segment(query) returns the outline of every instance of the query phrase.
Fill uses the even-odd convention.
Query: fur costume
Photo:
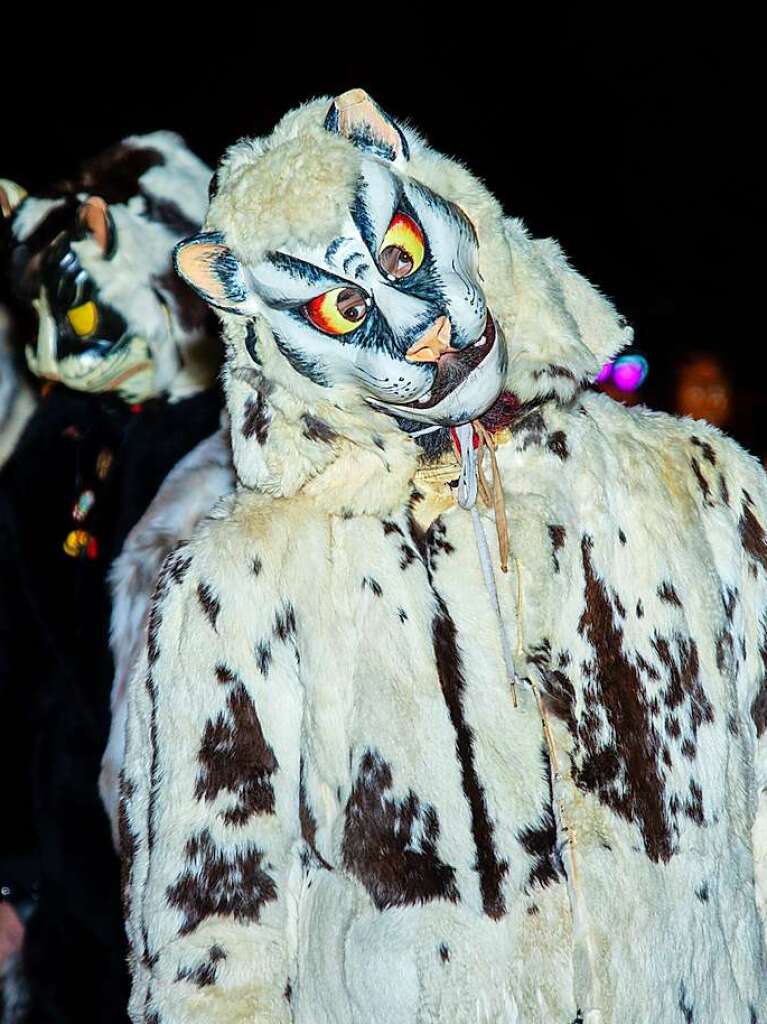
[[[222,497],[235,489],[228,424],[200,443],[171,470],[147,510],[128,535],[110,571],[112,610],[110,642],[115,665],[115,673],[111,697],[111,722],[109,739],[103,756],[99,784],[102,798],[111,822],[116,846],[118,845],[119,777],[123,765],[127,708],[127,684],[143,645],[149,607],[157,575],[166,556],[182,540],[189,539],[198,523]]]
[[[270,137],[237,143],[223,159],[204,234],[178,247],[177,267],[221,312],[228,348],[225,375],[238,489],[166,558],[158,579],[141,662],[131,681],[121,816],[134,1022],[185,1022],[640,1024],[713,1020],[747,1024],[767,1020],[767,973],[754,873],[765,857],[756,801],[764,781],[767,620],[767,488],[760,464],[709,425],[618,405],[588,383],[631,336],[608,302],[568,265],[555,243],[533,241],[476,179],[355,91],[289,113]],[[475,440],[494,508],[468,508]]]
[[[22,430],[34,407],[34,399],[30,388],[19,372],[15,362],[11,339],[11,318],[4,308],[0,307],[0,467],[4,463],[15,445]]]
[[[201,224],[210,172],[173,133],[159,132],[125,140],[86,165],[79,179],[56,187],[47,195],[28,196],[10,182],[0,182],[0,199],[8,218],[10,272],[17,299],[36,306],[39,333],[26,349],[28,365],[43,380],[41,399],[0,475],[0,696],[16,735],[3,747],[2,778],[14,781],[4,806],[17,827],[4,840],[0,873],[16,898],[34,881],[39,899],[27,927],[24,955],[30,998],[29,1019],[36,1021],[116,1021],[124,1018],[128,986],[119,896],[119,867],[98,792],[99,766],[109,728],[109,698],[113,669],[108,643],[110,611],[107,571],[129,530],[143,513],[171,467],[219,424],[219,398],[210,387],[216,363],[216,342],[205,306],[172,272],[173,243]]]

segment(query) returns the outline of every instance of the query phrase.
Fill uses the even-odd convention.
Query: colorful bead
[[[88,514],[95,504],[95,496],[93,490],[86,490],[80,494],[72,510],[72,517],[76,522],[81,523],[86,519]]]
[[[66,554],[71,557],[79,557],[86,551],[91,540],[91,536],[87,531],[81,530],[72,530],[67,536],[63,544],[63,549]]]
[[[96,471],[99,480],[105,480],[111,469],[114,459],[113,453],[108,449],[104,448],[99,453],[97,458]]]

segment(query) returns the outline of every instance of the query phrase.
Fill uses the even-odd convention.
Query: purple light
[[[613,361],[608,361],[602,368],[596,378],[596,383],[605,383],[609,378],[612,372],[613,365]]]
[[[625,392],[635,391],[643,384],[648,372],[648,364],[646,359],[639,355],[628,355],[617,358],[612,368],[612,376],[613,382],[618,389]]]

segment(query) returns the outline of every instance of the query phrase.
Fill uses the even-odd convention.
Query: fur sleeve
[[[124,893],[133,980],[131,1020],[167,1024],[236,1020],[288,1021],[287,883],[298,837],[298,756],[301,706],[297,630],[292,605],[279,599],[256,553],[227,537],[228,524],[218,521],[199,540],[178,546],[167,558],[159,575],[149,619],[145,649],[130,683],[126,756],[121,781],[120,830],[124,869]]]
[[[738,699],[740,720],[755,737],[753,787],[755,818],[752,830],[756,897],[762,919],[767,927],[767,480],[760,466],[750,459],[749,473],[744,476],[739,489],[730,499],[738,516],[738,535],[742,556],[742,596],[743,634],[740,642],[734,627],[726,627],[717,642],[717,657],[742,656]],[[730,595],[731,606],[736,608],[732,623],[737,623],[737,595]]]

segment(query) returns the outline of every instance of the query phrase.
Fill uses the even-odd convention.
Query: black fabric
[[[126,537],[177,460],[217,428],[221,398],[210,391],[173,404],[157,399],[132,409],[114,398],[84,395],[56,387],[35,412],[0,477],[0,782],[2,789],[0,882],[23,894],[36,884],[39,897],[28,928],[24,962],[32,1000],[28,1024],[58,1024],[127,1021],[128,978],[119,888],[119,865],[97,789],[100,761],[109,729],[109,698],[114,666],[107,646],[110,609],[106,572]],[[72,506],[85,489],[94,491],[95,503],[82,527],[97,537],[98,557],[69,557],[62,548],[69,531],[79,526],[72,518]],[[110,458],[113,462],[103,480],[99,478]]]

